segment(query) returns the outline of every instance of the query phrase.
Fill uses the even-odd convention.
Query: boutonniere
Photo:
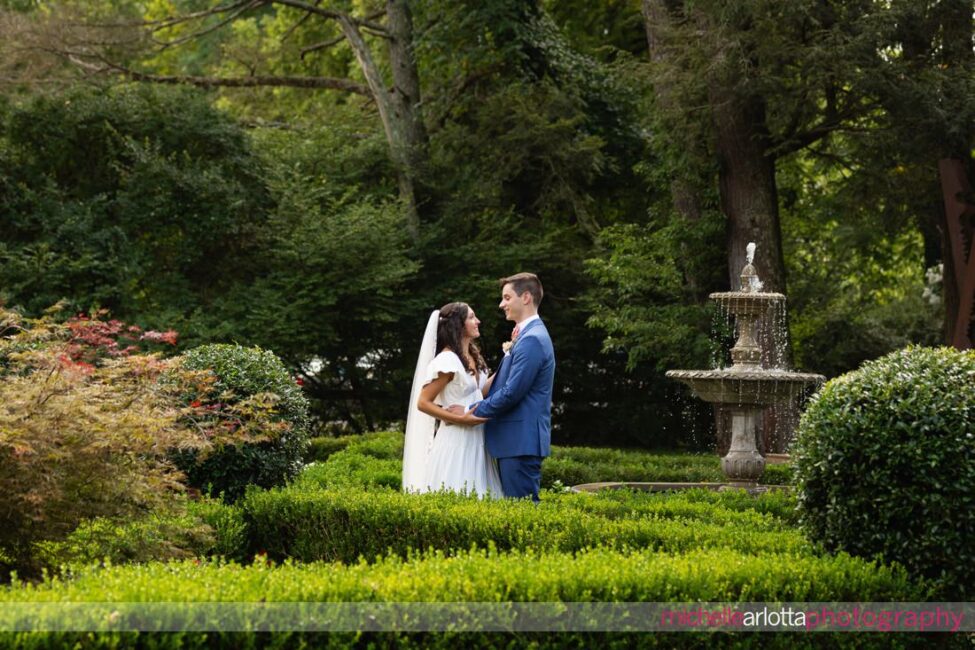
[[[515,343],[518,337],[519,331],[518,325],[512,331],[511,339],[508,341],[502,343],[502,349],[505,355],[509,354],[511,349]]]

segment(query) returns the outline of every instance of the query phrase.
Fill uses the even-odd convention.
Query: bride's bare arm
[[[417,404],[418,410],[440,420],[455,424],[459,424],[463,422],[463,417],[452,413],[446,409],[436,404],[433,400],[441,393],[444,388],[453,378],[453,373],[439,373],[438,378],[427,384],[421,389]]]

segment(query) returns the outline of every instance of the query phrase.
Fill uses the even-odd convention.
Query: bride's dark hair
[[[463,334],[470,309],[466,303],[454,302],[440,307],[440,312],[437,333],[437,343],[436,348],[438,352],[446,348],[454,352],[461,360],[465,368],[470,372],[472,367],[478,371],[487,370],[487,365],[476,343],[472,339],[467,350],[462,349]]]

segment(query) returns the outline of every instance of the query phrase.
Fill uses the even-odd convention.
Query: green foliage
[[[6,223],[0,247],[0,285],[12,303],[23,305],[35,314],[64,297],[83,310],[95,305],[111,309],[117,316],[151,325],[163,323],[183,329],[182,319],[227,286],[250,243],[266,202],[259,160],[253,156],[241,127],[211,108],[203,95],[192,90],[140,86],[101,91],[75,90],[62,95],[38,97],[12,110],[0,127],[0,209]]]
[[[637,56],[645,56],[647,45],[645,26],[641,10],[641,3],[635,0],[612,0],[597,4],[593,4],[585,1],[547,0],[542,4],[546,10],[565,32],[567,38],[574,46],[606,59],[610,59],[621,51]]]
[[[308,438],[308,403],[297,384],[279,358],[270,351],[227,344],[213,344],[195,348],[183,354],[183,365],[189,369],[212,372],[216,376],[215,388],[219,402],[209,404],[215,407],[225,404],[238,404],[250,398],[265,396],[268,401],[264,408],[250,409],[241,413],[240,419],[221,423],[231,428],[257,423],[268,439],[225,447],[201,459],[193,452],[177,453],[176,458],[180,467],[186,472],[190,485],[235,500],[243,495],[248,485],[268,487],[282,484],[299,473]],[[201,396],[189,393],[186,400],[200,402]]]
[[[242,510],[238,507],[205,498],[201,500],[187,502],[174,511],[161,511],[129,519],[98,518],[84,521],[62,540],[46,540],[35,543],[35,554],[41,566],[56,571],[76,571],[85,566],[102,563],[111,564],[140,563],[197,557],[219,557],[234,560],[246,560],[247,532]]]
[[[697,297],[688,285],[677,258],[681,247],[679,235],[688,229],[673,225],[654,231],[632,223],[602,230],[599,243],[607,251],[605,257],[597,257],[587,260],[587,269],[599,287],[588,295],[592,311],[588,324],[605,330],[609,335],[604,342],[604,350],[625,349],[628,369],[652,359],[660,370],[676,367],[707,367],[713,355],[712,344],[708,339],[709,311],[696,302]],[[697,235],[702,238],[716,234],[718,223],[697,224]]]
[[[309,465],[302,473],[298,480],[298,484],[325,487],[382,487],[400,489],[402,482],[402,462],[398,459],[381,459],[361,454],[351,450],[343,450],[332,455],[326,463]]]
[[[899,198],[896,193],[904,191],[914,199],[920,194],[927,202],[938,190],[919,192],[913,181],[897,170],[881,178],[862,178],[867,169],[852,179],[813,159],[802,158],[781,166],[782,193],[786,198],[782,214],[787,269],[789,274],[789,317],[797,367],[834,377],[911,343],[935,345],[940,341],[944,307],[939,287],[926,287],[924,261],[927,257],[925,238],[915,225],[922,208]],[[882,193],[885,199],[879,216],[877,202],[864,198]],[[925,289],[934,290],[933,300],[925,297]],[[836,149],[846,151],[850,146],[837,142]]]
[[[552,450],[552,455],[542,463],[542,483],[546,486],[557,480],[566,485],[611,481],[646,482],[653,481],[718,482],[722,476],[717,456],[700,455],[652,454],[644,451],[603,448],[571,447],[555,446]]]
[[[705,454],[670,454],[610,448],[556,446],[542,465],[542,486],[548,488],[558,482],[566,486],[598,482],[720,482],[724,480],[718,456]],[[399,432],[384,432],[372,434],[331,438],[312,438],[306,460],[315,463],[304,470],[299,480],[324,487],[358,485],[400,487],[403,435]],[[791,465],[768,465],[760,481],[765,484],[784,485],[791,483]]]
[[[595,548],[580,554],[499,553],[473,550],[451,558],[435,553],[417,554],[406,561],[392,556],[373,564],[318,564],[271,567],[257,562],[248,566],[212,562],[200,565],[188,562],[90,570],[78,573],[70,583],[52,579],[34,587],[25,586],[2,593],[0,603],[32,603],[37,617],[50,615],[44,604],[61,600],[71,602],[167,602],[166,611],[181,620],[193,619],[195,604],[216,599],[226,603],[318,603],[381,602],[412,603],[451,602],[474,629],[478,628],[477,610],[463,611],[460,603],[563,602],[770,601],[838,601],[854,599],[862,592],[875,601],[913,601],[921,597],[900,571],[875,566],[844,556],[833,559],[792,557],[787,555],[742,556],[729,551],[698,551],[682,557],[642,552],[627,554]],[[159,634],[102,632],[98,633],[4,633],[0,640],[11,647],[58,648],[76,644],[89,648],[147,647],[168,648],[361,647],[365,639],[372,648],[490,648],[524,646],[547,649],[606,647],[611,648],[821,648],[844,647],[869,648],[914,647],[930,640],[931,636],[803,633],[755,634],[507,632],[385,633],[255,633],[200,632]],[[256,627],[274,628],[282,622],[276,609],[255,610],[250,622]],[[595,630],[607,622],[602,609],[590,620]]]
[[[241,561],[245,560],[248,546],[247,529],[242,509],[237,506],[214,499],[205,498],[188,503],[188,512],[197,518],[212,530],[212,542],[206,547],[198,547],[195,551],[196,556],[218,557]]]
[[[975,583],[975,511],[972,507],[975,479],[975,353],[944,348],[932,349],[913,347],[890,354],[829,382],[817,395],[801,419],[794,455],[802,525],[813,539],[821,540],[827,548],[869,557],[880,553],[887,562],[900,562],[915,576],[933,580],[946,600],[967,600]]]
[[[404,321],[428,311],[406,288],[420,268],[411,250],[402,206],[388,198],[388,165],[380,141],[354,128],[340,124],[328,129],[309,129],[294,133],[262,133],[257,139],[268,160],[267,184],[275,206],[259,236],[259,251],[248,261],[246,278],[215,300],[212,310],[197,315],[201,339],[231,341],[272,349],[302,374],[304,389],[312,401],[318,430],[337,422],[357,431],[369,430],[402,417],[400,370],[413,362],[403,351],[406,330]]]
[[[297,483],[309,487],[386,487],[396,489],[401,488],[403,445],[403,433],[394,431],[334,438],[316,438],[311,441],[316,447],[324,442],[328,455],[321,459],[321,451],[316,455],[308,455],[316,461],[305,467]]]

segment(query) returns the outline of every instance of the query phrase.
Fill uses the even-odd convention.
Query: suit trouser
[[[531,497],[534,502],[539,502],[539,493],[541,474],[542,457],[536,456],[516,456],[497,459],[503,492],[506,497],[517,498]]]

